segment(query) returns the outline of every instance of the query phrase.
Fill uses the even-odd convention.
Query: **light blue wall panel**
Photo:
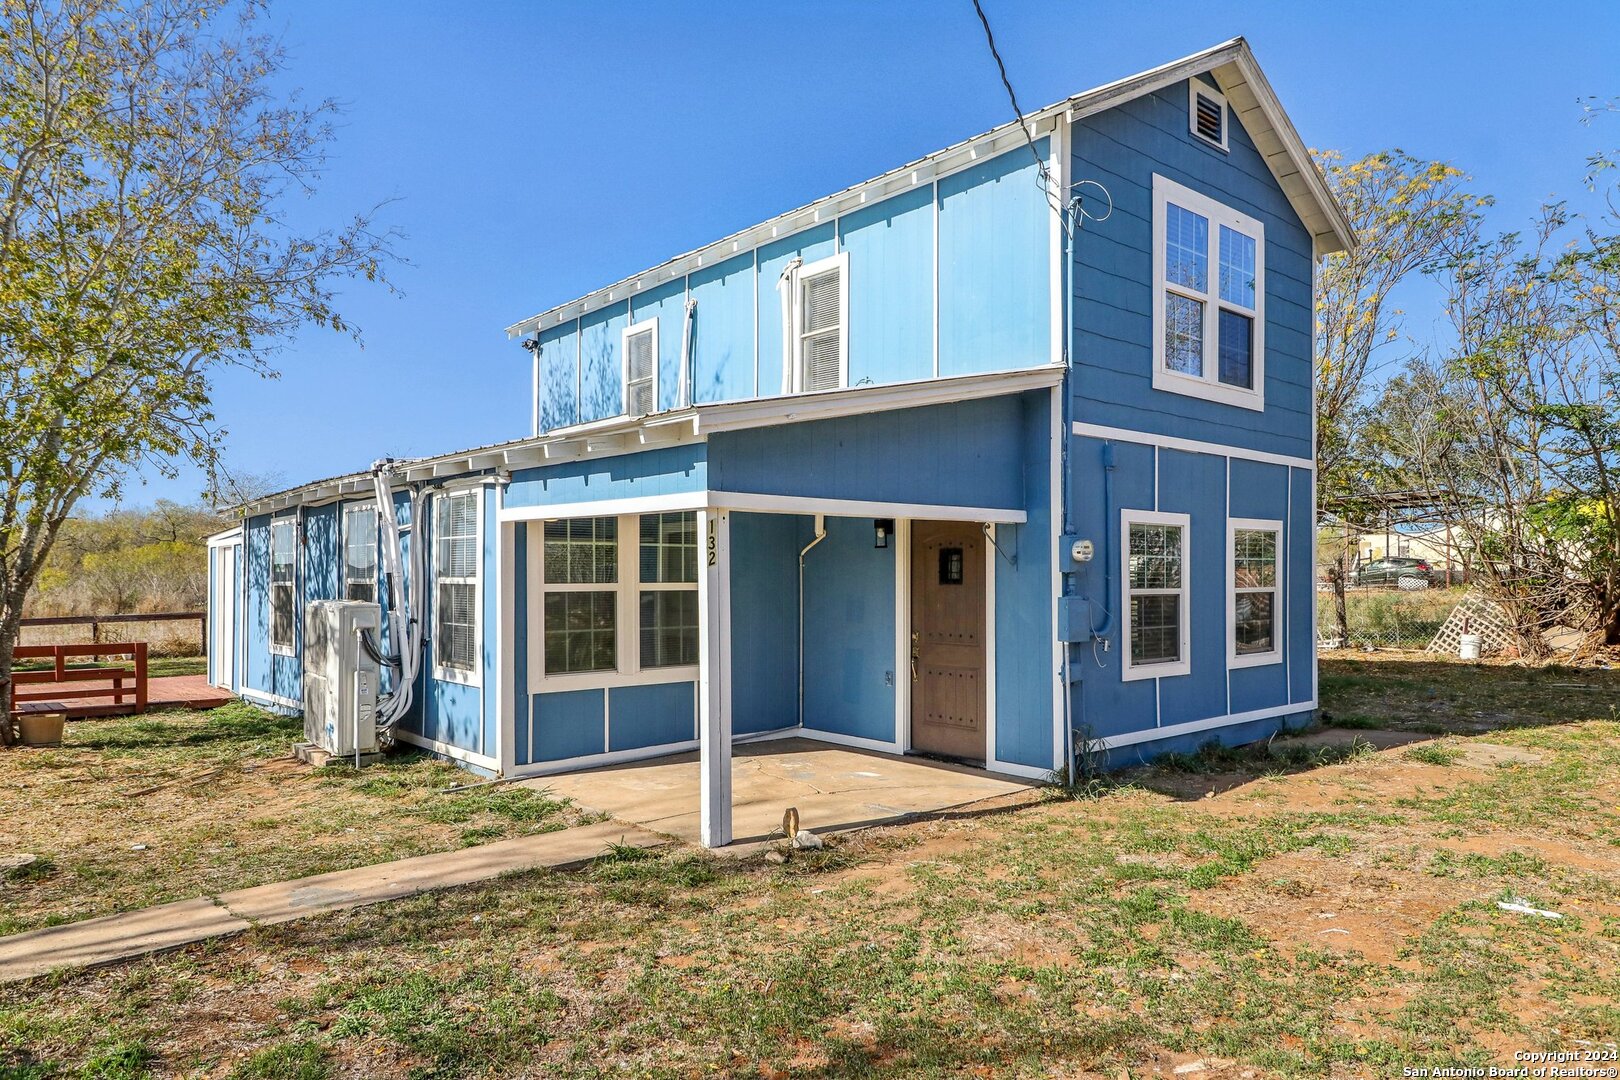
[[[807,541],[811,519],[789,515],[731,514],[732,568],[732,703],[733,733],[740,735],[789,727],[798,724],[798,552]]]
[[[532,761],[552,761],[605,752],[605,693],[601,690],[580,690],[533,695],[533,736]]]
[[[499,647],[499,599],[501,589],[511,589],[514,583],[498,581],[499,537],[493,488],[486,488],[483,499],[481,605],[482,728],[479,743],[481,752],[488,756],[497,756],[497,728],[500,710],[500,687],[497,677],[497,655]]]
[[[584,422],[620,415],[623,411],[622,334],[628,323],[628,303],[616,303],[582,316],[580,320],[581,356],[579,419]]]
[[[531,700],[529,692],[527,635],[529,626],[528,607],[527,554],[530,524],[521,521],[514,526],[513,575],[512,587],[513,603],[513,624],[511,629],[515,636],[513,647],[513,698],[516,714],[513,720],[513,762],[520,764],[532,761],[529,738]]]
[[[573,424],[578,421],[578,363],[579,355],[578,325],[577,319],[540,332],[540,428],[544,431]]]
[[[883,741],[894,739],[895,695],[895,547],[875,549],[871,519],[826,518],[827,538],[806,556],[804,669],[805,683],[805,727]]]
[[[215,598],[218,594],[218,582],[220,574],[218,548],[210,546],[207,550],[207,619],[205,626],[216,625],[216,620],[223,615],[216,609]],[[212,642],[204,638],[206,678],[211,685],[217,681],[220,668],[215,648],[210,647]]]
[[[746,399],[755,393],[754,321],[755,317],[754,256],[751,251],[712,266],[701,268],[688,275],[690,294],[697,302],[694,318],[693,352],[695,369],[692,400],[697,403]]]
[[[1227,608],[1226,511],[1225,500],[1226,458],[1161,449],[1158,465],[1160,511],[1190,514],[1190,534],[1187,538],[1188,616],[1190,620],[1190,674],[1159,679],[1160,722],[1163,727],[1227,714],[1226,612]]]
[[[1024,509],[1022,414],[1018,397],[1011,396],[885,413],[713,434],[709,442],[709,478],[713,490],[826,498]]]
[[[1312,613],[1315,596],[1314,582],[1312,472],[1293,468],[1290,494],[1289,545],[1288,558],[1291,569],[1289,576],[1288,629],[1291,689],[1290,700],[1297,703],[1310,701],[1314,697],[1316,664],[1315,629]]]
[[[1239,120],[1233,115],[1229,129],[1230,154],[1201,143],[1188,130],[1188,93],[1185,81],[1075,123],[1072,129],[1072,178],[1104,183],[1113,199],[1113,212],[1106,221],[1087,221],[1075,239],[1076,420],[1185,437],[1305,457],[1310,455],[1311,240]],[[1152,371],[1152,177],[1156,172],[1265,223],[1266,356],[1264,413],[1152,389]]]
[[[340,555],[337,544],[337,509],[335,504],[306,510],[304,517],[304,548],[303,593],[305,602],[320,599],[335,599],[339,597]]]
[[[995,565],[996,705],[996,758],[1038,768],[1052,768],[1055,672],[1052,645],[1052,600],[1055,588],[1052,575],[1050,477],[1051,413],[1048,394],[1028,394],[1023,399],[1024,476],[1029,522],[996,528],[998,551]]]
[[[608,690],[608,747],[610,751],[631,750],[690,741],[696,737],[696,683],[691,681],[619,687]]]
[[[939,371],[943,375],[1010,369],[1050,362],[1050,209],[1041,186],[1037,165],[1025,146],[939,180]],[[1047,152],[1047,139],[1035,144],[1043,158]]]
[[[783,349],[782,298],[777,286],[782,272],[793,258],[797,257],[808,263],[836,254],[836,239],[833,222],[828,222],[762,246],[757,250],[758,262],[758,392],[760,396],[771,396],[782,393]]]
[[[658,409],[667,410],[676,407],[679,381],[682,337],[685,318],[686,283],[683,276],[636,295],[631,302],[631,325],[656,320],[659,350],[656,383]]]
[[[707,447],[700,442],[608,458],[595,458],[514,472],[506,497],[507,507],[540,506],[576,502],[701,491],[705,489]]]
[[[479,687],[431,679],[431,674],[428,678],[428,694],[424,706],[425,719],[422,732],[425,738],[433,739],[474,753],[483,754],[481,709],[482,693]]]
[[[245,687],[267,693],[272,692],[274,683],[269,644],[269,515],[247,519],[244,530],[244,564],[248,577],[248,582],[243,614],[243,627],[246,638],[246,662],[242,682]]]
[[[933,198],[931,188],[925,184],[912,191],[844,215],[839,221],[842,249],[849,253],[849,384],[856,385],[923,379],[933,374],[933,275],[934,259]]]
[[[1074,575],[1075,593],[1092,598],[1093,625],[1101,626],[1105,617],[1111,619],[1106,652],[1087,643],[1071,645],[1071,674],[1080,682],[1071,688],[1073,723],[1094,738],[1156,726],[1156,691],[1152,680],[1121,682],[1122,628],[1119,532],[1119,516],[1121,508],[1154,509],[1154,449],[1124,442],[1115,444],[1114,501],[1108,516],[1104,515],[1105,476],[1102,441],[1081,437],[1071,442],[1070,465],[1073,478],[1070,489],[1073,523],[1078,536],[1093,539],[1097,556]]]

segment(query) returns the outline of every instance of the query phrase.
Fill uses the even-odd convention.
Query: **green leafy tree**
[[[201,0],[0,0],[0,641],[0,740],[11,740],[7,678],[25,601],[74,507],[89,494],[116,494],[120,477],[138,463],[168,469],[183,458],[216,469],[220,436],[210,409],[210,375],[223,365],[242,365],[268,375],[275,350],[306,324],[353,333],[334,304],[334,288],[347,277],[381,280],[394,237],[374,231],[367,213],[332,228],[301,231],[285,217],[286,199],[315,189],[331,134],[332,102],[306,103],[275,88],[285,75],[284,55],[257,26],[262,7],[251,0],[223,7]]]

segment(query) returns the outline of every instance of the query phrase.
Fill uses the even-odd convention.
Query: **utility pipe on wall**
[[[798,620],[799,624],[798,647],[799,654],[798,673],[798,721],[800,728],[804,726],[805,677],[804,673],[805,607],[805,593],[804,584],[806,555],[826,538],[825,516],[817,513],[814,518],[815,536],[799,553],[798,564]]]

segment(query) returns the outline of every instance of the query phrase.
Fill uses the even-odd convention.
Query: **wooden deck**
[[[209,685],[204,675],[184,675],[152,678],[148,680],[147,710],[174,709],[211,709],[228,703],[235,698],[229,691]],[[130,714],[137,710],[132,702],[122,704],[100,701],[89,703],[81,700],[65,699],[61,701],[42,700],[19,703],[17,712],[62,712],[73,718]],[[112,680],[100,681],[75,681],[71,688],[76,691],[100,689],[110,694],[113,688]],[[39,684],[28,689],[47,693],[53,684]]]

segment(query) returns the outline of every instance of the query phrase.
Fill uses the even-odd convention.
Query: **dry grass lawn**
[[[132,964],[0,988],[0,1056],[15,1077],[171,1075],[225,1077],[657,1076],[680,1077],[1021,1076],[1213,1078],[1400,1076],[1403,1066],[1512,1064],[1515,1051],[1613,1052],[1620,1023],[1620,673],[1398,661],[1327,661],[1321,691],[1330,720],[1389,748],[1309,738],[1177,758],[1074,799],[1053,794],[980,816],[876,829],[780,865],[686,853],[610,852],[580,874],[538,873],[241,936]],[[217,833],[216,843],[247,843],[266,808]],[[1506,912],[1497,903],[1520,899],[1561,919]],[[318,793],[335,800],[360,798],[349,777]]]

